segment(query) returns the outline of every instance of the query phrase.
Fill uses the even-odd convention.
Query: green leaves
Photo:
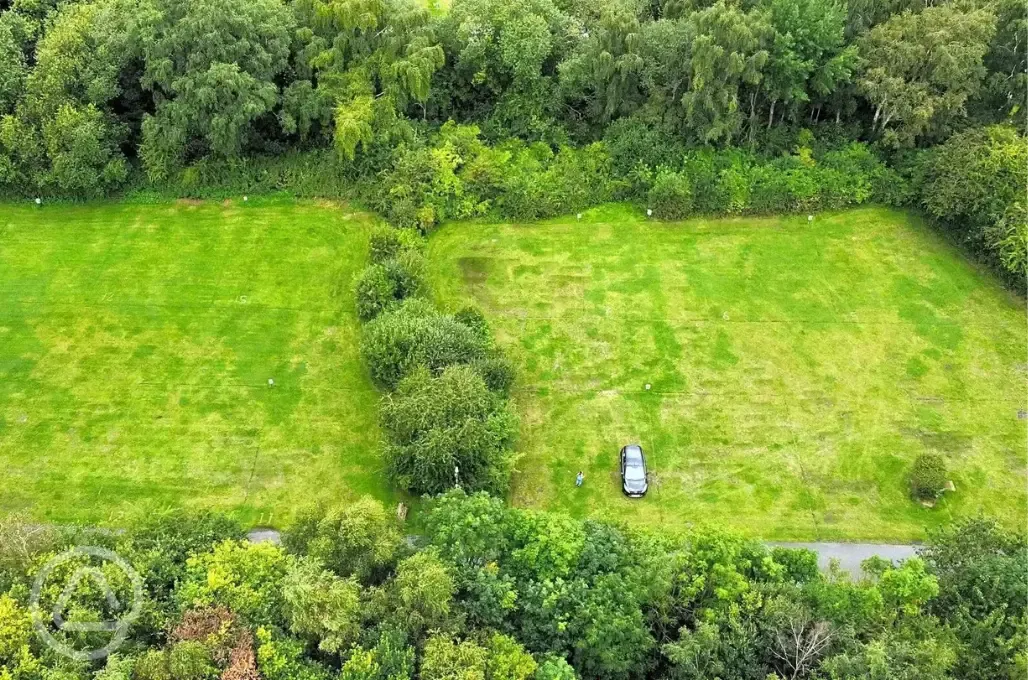
[[[859,42],[863,66],[857,81],[858,91],[875,107],[871,128],[886,144],[893,147],[910,146],[919,138],[926,135],[941,137],[951,130],[954,118],[963,113],[965,102],[978,92],[986,72],[982,61],[995,31],[995,15],[988,9],[966,10],[957,5],[948,4],[926,8],[920,13],[904,12],[873,28]]]
[[[957,134],[926,157],[924,182],[921,194],[921,201],[928,213],[956,230],[975,247],[980,248],[990,257],[1000,259],[1007,272],[1020,280],[1025,274],[1026,251],[1024,189],[1028,182],[1028,141],[1014,129],[1006,126],[990,126]]]
[[[289,9],[278,0],[219,0],[197,3],[186,0],[156,0],[157,15],[143,43],[146,68],[141,82],[155,94],[156,112],[144,118],[140,154],[151,179],[163,179],[187,159],[187,149],[224,158],[238,158],[252,135],[254,122],[275,108],[280,99],[280,91],[275,79],[287,67],[295,18]]]
[[[282,583],[282,595],[286,620],[292,633],[312,640],[319,650],[332,654],[337,654],[347,651],[359,638],[361,630],[360,585],[355,578],[343,579],[322,568],[321,564],[311,558],[303,558],[292,564]]]
[[[382,408],[382,424],[389,441],[386,451],[386,458],[393,476],[402,487],[417,493],[439,493],[458,483],[472,490],[485,489],[498,494],[505,491],[516,459],[510,450],[517,433],[517,418],[501,398],[490,391],[477,371],[468,366],[450,366],[435,379],[424,369],[416,371],[401,382],[395,393],[387,397]]]
[[[308,22],[313,30],[307,34],[307,43],[319,46],[306,55],[309,66],[314,69],[318,81],[317,89],[334,102],[335,147],[346,161],[355,161],[358,145],[364,152],[378,139],[387,139],[393,132],[398,120],[411,102],[423,102],[428,98],[432,75],[444,64],[444,55],[431,30],[428,12],[421,4],[406,0],[307,0],[296,5],[300,21]]]

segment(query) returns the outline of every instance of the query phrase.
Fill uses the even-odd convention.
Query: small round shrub
[[[516,458],[511,449],[518,430],[517,418],[504,399],[489,390],[481,376],[471,366],[450,366],[435,378],[424,368],[417,369],[402,381],[395,392],[384,400],[381,416],[383,428],[387,438],[386,459],[393,477],[401,487],[415,493],[438,494],[455,485],[455,466],[462,487],[469,490],[485,490],[499,495],[506,491]]]
[[[676,220],[683,219],[692,213],[693,205],[692,187],[688,177],[682,174],[666,170],[658,173],[648,194],[648,204],[653,210],[656,217],[666,220]]]
[[[169,655],[169,667],[172,677],[176,680],[206,680],[217,676],[217,670],[212,661],[210,652],[202,643],[195,641],[184,641],[176,644],[171,648]]]
[[[397,257],[384,262],[370,265],[363,270],[356,281],[354,293],[358,316],[363,321],[369,321],[395,302],[421,294],[425,288],[425,264],[422,254],[415,252],[403,252]]]
[[[488,345],[479,335],[450,316],[441,314],[427,301],[421,298],[411,298],[391,306],[365,326],[361,342],[361,353],[368,366],[373,379],[379,384],[392,389],[407,375],[418,366],[423,366],[435,373],[450,365],[472,363],[486,355]]]
[[[143,653],[135,663],[132,677],[136,680],[172,680],[171,672],[168,666],[168,659],[166,654],[161,650],[151,649]]]
[[[460,323],[468,327],[474,331],[485,340],[489,339],[488,323],[484,315],[478,308],[471,306],[466,306],[454,314],[454,319]]]
[[[399,229],[387,226],[375,228],[369,239],[369,256],[372,263],[381,263],[394,258],[406,252],[421,252],[424,247],[424,240],[414,229]]]
[[[396,294],[396,284],[386,267],[381,264],[371,264],[364,269],[358,277],[354,287],[355,302],[358,316],[361,321],[368,321],[376,316],[397,299]]]
[[[516,375],[514,364],[500,352],[494,352],[489,355],[476,361],[472,365],[483,379],[490,390],[506,396],[514,382]]]
[[[404,299],[422,294],[426,288],[426,264],[423,256],[420,252],[412,251],[406,251],[400,253],[396,258],[386,261],[384,265],[395,284],[395,295],[398,300]]]
[[[935,500],[939,496],[946,484],[946,470],[943,458],[937,454],[925,453],[918,456],[915,460],[911,469],[910,475],[911,491],[914,498],[918,500]]]

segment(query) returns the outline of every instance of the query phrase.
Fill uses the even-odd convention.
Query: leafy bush
[[[189,557],[185,576],[175,591],[178,602],[183,609],[224,605],[249,624],[276,624],[282,621],[280,583],[287,570],[289,560],[280,547],[265,543],[249,543],[241,541],[226,540],[214,546],[212,550]]]
[[[666,220],[680,220],[691,214],[693,205],[691,183],[686,175],[668,170],[662,170],[657,175],[648,195],[648,205],[652,207],[654,213],[658,218]]]
[[[544,202],[540,216],[553,216],[570,213],[594,205],[608,201],[612,196],[611,180],[612,176],[609,157],[603,143],[595,143],[580,149],[569,147],[562,147],[542,174],[540,181]]]
[[[425,369],[417,370],[402,381],[394,393],[385,398],[381,416],[387,439],[386,458],[392,475],[401,487],[415,493],[439,493],[455,485],[455,468],[460,484],[469,489],[502,493],[507,489],[515,458],[511,449],[518,430],[517,418],[503,399],[491,392],[478,372],[468,366],[450,366],[435,378]]]
[[[406,252],[422,252],[424,248],[424,239],[415,231],[411,229],[399,229],[387,226],[380,226],[373,231],[369,239],[369,258],[372,263],[381,263],[393,259]]]
[[[604,143],[609,153],[612,171],[625,178],[641,164],[649,168],[666,167],[675,170],[680,168],[685,149],[680,140],[655,127],[635,118],[624,118],[614,122],[607,127],[604,137]]]
[[[476,361],[471,364],[483,379],[490,390],[504,395],[508,394],[516,378],[516,371],[513,362],[500,352],[494,351],[487,356]]]
[[[354,285],[355,302],[358,316],[362,321],[367,321],[375,317],[390,304],[396,301],[396,286],[385,266],[381,264],[371,264],[360,273]]]
[[[911,491],[914,498],[918,500],[934,500],[940,495],[946,484],[946,470],[944,460],[937,454],[924,453],[918,456],[915,460],[911,469],[910,476]]]
[[[955,135],[927,156],[920,200],[928,213],[952,229],[975,250],[1000,263],[1007,273],[1015,276],[1023,287],[1025,274],[1022,242],[1018,225],[1025,222],[1023,201],[1028,180],[1028,140],[1008,126],[993,126],[975,129]]]
[[[406,251],[393,258],[378,264],[372,264],[366,267],[357,278],[354,289],[358,317],[363,321],[368,321],[376,316],[393,303],[422,294],[425,288],[425,263],[422,255],[416,251]]]
[[[394,565],[399,555],[402,537],[394,517],[376,500],[366,498],[333,508],[315,507],[301,511],[291,527],[283,536],[283,544],[292,553],[305,554],[316,559],[327,568],[342,576],[356,576],[364,583],[381,581]]]
[[[168,666],[172,677],[176,680],[207,680],[218,676],[218,671],[213,662],[209,651],[202,643],[195,641],[184,641],[176,644],[170,649],[168,657]]]
[[[489,334],[488,323],[483,313],[476,307],[470,306],[466,306],[454,314],[454,319],[460,323],[472,329],[485,340],[489,340]]]
[[[471,363],[484,357],[488,346],[478,333],[453,318],[436,311],[430,302],[413,297],[391,307],[368,323],[363,332],[361,343],[361,353],[374,380],[381,385],[393,388],[416,367],[423,366],[435,373],[450,365]]]

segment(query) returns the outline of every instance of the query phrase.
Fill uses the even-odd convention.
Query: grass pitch
[[[363,264],[371,218],[332,205],[245,203],[189,205],[2,206],[0,222],[0,510],[24,510],[43,520],[117,521],[122,514],[187,504],[227,509],[245,522],[283,524],[295,508],[318,499],[365,493],[392,500],[380,463],[376,395],[359,360],[351,281]]]
[[[429,243],[433,284],[441,303],[452,308],[470,301],[482,307],[521,371],[515,397],[523,419],[520,463],[512,497],[516,504],[659,525],[717,524],[769,539],[922,539],[925,529],[979,511],[1021,527],[1026,513],[1026,318],[1024,305],[907,213],[871,208],[826,215],[757,219],[693,220],[679,224],[658,224],[619,207],[605,207],[584,216],[535,224],[452,224],[435,234]],[[942,453],[957,489],[931,510],[910,501],[906,474],[917,453]],[[617,467],[618,448],[639,441],[648,453],[652,487],[646,499],[631,502],[620,495]],[[585,486],[574,488],[576,471],[585,471]]]

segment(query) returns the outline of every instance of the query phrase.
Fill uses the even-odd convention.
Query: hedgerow
[[[416,493],[438,493],[456,485],[469,489],[505,493],[516,458],[512,450],[517,433],[517,418],[506,399],[515,377],[514,366],[493,343],[486,319],[480,310],[469,306],[449,315],[436,309],[428,299],[424,272],[423,239],[415,230],[378,227],[369,237],[369,264],[354,281],[357,315],[364,324],[361,341],[361,355],[374,381],[387,391],[382,403],[381,420],[386,439],[385,456],[391,479],[403,489]],[[475,143],[477,133],[463,139]]]

